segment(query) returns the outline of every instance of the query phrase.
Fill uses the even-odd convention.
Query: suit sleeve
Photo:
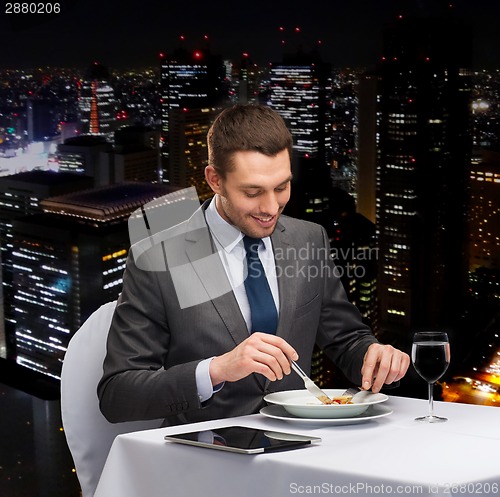
[[[103,375],[98,387],[98,394],[101,412],[111,422],[119,422],[163,418],[201,407],[196,386],[195,370],[199,361],[194,361],[164,369],[165,359],[169,350],[170,332],[161,288],[158,279],[168,277],[168,271],[159,272],[142,268],[147,262],[141,261],[141,269],[138,268],[130,251],[124,276],[122,293],[119,298],[107,339],[107,352],[103,366]]]
[[[323,297],[319,327],[317,337],[317,344],[324,352],[341,370],[350,381],[357,385],[361,384],[361,370],[365,353],[370,345],[378,342],[368,326],[363,323],[361,313],[348,299],[342,284],[335,270],[335,265],[329,257],[325,262],[327,270],[323,271]],[[326,231],[322,228],[323,245],[328,249],[326,253],[330,254],[330,247]]]

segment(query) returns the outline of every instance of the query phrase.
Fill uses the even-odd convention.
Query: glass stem
[[[433,388],[434,384],[432,383],[428,383],[428,388],[429,416],[431,419],[433,416]]]

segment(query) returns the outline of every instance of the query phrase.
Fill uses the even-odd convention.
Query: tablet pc
[[[315,443],[321,442],[321,438],[297,434],[293,434],[241,426],[232,426],[221,428],[215,428],[211,430],[196,431],[164,436],[166,441],[198,446],[208,448],[247,454],[255,454],[273,451],[286,450],[302,447]]]

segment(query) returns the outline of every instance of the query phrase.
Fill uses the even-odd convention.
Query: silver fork
[[[324,404],[330,404],[331,400],[306,374],[295,361],[291,360],[291,366],[294,371],[301,377],[304,382],[305,388],[313,395],[317,398]]]

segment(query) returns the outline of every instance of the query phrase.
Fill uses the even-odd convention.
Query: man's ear
[[[205,178],[208,184],[215,193],[221,193],[221,178],[219,174],[213,166],[209,165],[205,169]]]

